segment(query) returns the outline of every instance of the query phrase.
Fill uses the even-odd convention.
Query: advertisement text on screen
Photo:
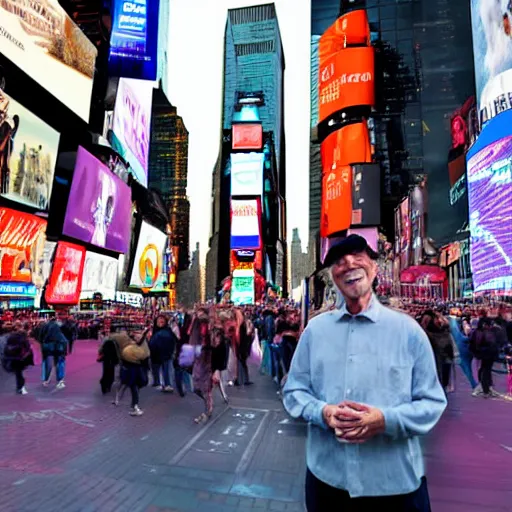
[[[247,258],[254,257],[255,255],[255,251],[249,250],[237,250],[236,253],[237,257],[242,257]]]
[[[375,102],[374,72],[374,49],[370,47],[345,48],[330,57],[319,67],[319,121],[323,121],[334,113],[353,106],[373,106]]]
[[[243,124],[233,124],[232,129],[232,149],[261,149],[263,142],[262,124],[253,124],[245,123]]]

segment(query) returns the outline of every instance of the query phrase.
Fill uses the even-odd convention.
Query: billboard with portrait
[[[374,47],[351,47],[339,51],[326,59],[320,58],[319,75],[319,122],[326,119],[336,112],[355,106],[373,106],[375,102],[375,91],[374,76],[375,72]]]
[[[44,210],[48,209],[52,188],[59,143],[59,133],[6,94],[0,88],[0,194],[8,199]]]
[[[82,147],[78,148],[74,173],[63,228],[63,233],[68,236],[96,246],[120,253],[126,253],[129,249],[131,221],[131,190],[121,179],[116,176],[102,163]]]
[[[148,80],[155,80],[157,76],[157,69],[159,6],[159,0],[115,0],[112,18],[112,29],[110,43],[109,66],[110,75],[115,76]]]
[[[411,233],[410,210],[410,204],[408,196],[399,204],[400,218],[400,247],[399,249],[401,265],[402,270],[408,267],[410,263],[410,247]]]
[[[233,153],[230,155],[231,161],[231,196],[261,196],[263,193],[263,175],[264,153],[250,152],[252,153]]]
[[[86,251],[84,247],[74,244],[60,241],[57,245],[54,258],[52,270],[46,290],[45,295],[46,302],[51,305],[59,304],[72,305],[78,304],[81,292],[82,280]]]
[[[512,238],[509,233],[512,225],[512,136],[507,136],[490,144],[469,158],[467,175],[470,218],[471,248],[471,265],[475,292],[503,289],[512,289]]]
[[[9,282],[34,284],[36,277],[33,269],[39,260],[44,249],[47,221],[39,217],[6,208],[0,208],[0,282]]]
[[[240,123],[232,125],[232,149],[235,150],[251,149],[256,150],[261,150],[263,143],[263,138],[262,125],[253,123]]]
[[[252,249],[256,250],[261,248],[261,213],[260,200],[255,199],[249,200],[239,200],[231,199],[231,249]]]
[[[34,301],[34,307],[39,308],[41,307],[41,300],[51,274],[53,259],[54,261],[55,250],[58,243],[46,240],[42,253],[40,253],[37,263],[34,269],[34,278],[33,280],[36,287],[36,295]]]
[[[93,44],[64,11],[57,0],[46,0],[42,2],[30,1],[3,0],[0,4],[0,52],[86,122],[89,121],[90,107],[97,50]]]
[[[113,133],[115,137],[114,147],[128,163],[135,179],[144,186],[147,186],[151,115],[153,88],[153,83],[148,81],[127,79],[120,79],[117,92],[113,121]]]
[[[506,0],[471,0],[471,12],[477,98],[479,112],[480,126],[482,126],[489,120],[512,107],[512,20],[511,3]]]
[[[143,221],[141,225],[139,236],[137,244],[129,286],[144,289],[150,290],[155,287],[163,269],[167,236],[166,234],[155,227]]]
[[[88,251],[87,250],[82,281],[82,287],[80,299],[92,299],[96,293],[101,293],[103,300],[115,300],[118,265],[118,259]]]

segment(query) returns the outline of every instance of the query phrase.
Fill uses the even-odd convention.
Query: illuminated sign
[[[263,142],[262,124],[250,124],[233,124],[232,129],[232,150],[243,149],[253,149],[258,150],[262,148]]]
[[[110,45],[109,67],[113,76],[151,80],[155,80],[157,75],[157,55],[159,4],[159,0],[115,0],[114,5],[112,23],[112,31]]]
[[[249,250],[240,250],[236,251],[237,258],[254,258],[255,254],[255,251]]]
[[[19,283],[0,283],[0,296],[14,296],[35,297],[37,292],[35,285]]]
[[[259,199],[251,200],[231,200],[231,249],[258,249],[261,247],[260,214],[261,208]]]
[[[239,269],[241,270],[234,270],[233,273],[231,289],[231,301],[236,305],[248,305],[254,303],[254,270]]]
[[[466,193],[467,188],[466,183],[466,175],[464,174],[455,184],[452,188],[451,186],[449,193],[450,197],[450,205],[455,205]]]
[[[263,193],[263,173],[264,153],[232,153],[230,157],[231,159],[231,196],[261,196]]]
[[[116,292],[116,301],[135,307],[142,307],[143,303],[143,296],[140,294],[128,292]]]

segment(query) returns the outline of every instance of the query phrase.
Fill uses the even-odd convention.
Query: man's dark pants
[[[415,491],[409,494],[402,495],[375,497],[351,498],[348,492],[340,489],[334,488],[317,479],[308,468],[306,476],[306,504],[308,512],[406,512],[431,512],[431,508],[426,479],[422,478],[420,487]]]

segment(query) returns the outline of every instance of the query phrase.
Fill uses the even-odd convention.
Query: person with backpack
[[[25,386],[25,379],[23,373],[26,368],[34,365],[34,360],[33,353],[27,333],[23,328],[22,323],[17,321],[14,326],[14,330],[7,336],[3,350],[2,357],[2,367],[9,373],[14,373],[16,380],[16,392],[21,395],[26,395],[28,392]]]
[[[48,387],[51,379],[52,366],[52,362],[56,369],[56,376],[57,382],[56,389],[60,390],[65,388],[65,382],[66,356],[68,352],[68,340],[62,332],[60,327],[55,317],[53,317],[42,326],[38,334],[38,340],[41,346],[42,356],[42,378],[44,387]]]

